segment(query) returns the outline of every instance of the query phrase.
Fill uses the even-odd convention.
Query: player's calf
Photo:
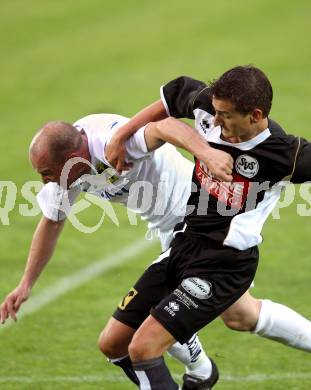
[[[122,368],[122,369],[125,374],[134,384],[139,385],[139,380],[135,372],[131,361],[129,356],[128,355],[121,358],[115,359],[108,359],[110,362],[119,367]]]
[[[110,362],[119,367],[123,370],[125,374],[134,384],[139,385],[139,381],[132,366],[132,363],[128,355],[128,346],[132,339],[135,330],[115,319],[111,318],[99,337],[98,344],[101,351],[108,359]]]
[[[311,322],[293,310],[281,304],[270,301],[265,299],[261,301],[262,303],[259,318],[254,333],[258,335],[284,344],[289,346],[309,352],[311,352]]]
[[[132,363],[136,374],[139,379],[140,390],[148,389],[157,390],[177,390],[180,388],[177,384],[173,379],[164,361],[163,357],[157,357],[140,362]]]

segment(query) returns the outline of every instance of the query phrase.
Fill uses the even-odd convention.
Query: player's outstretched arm
[[[195,129],[183,122],[172,117],[168,117],[168,118],[158,122],[153,122],[148,124],[145,129],[145,139],[149,152],[161,146],[164,142],[168,142],[178,147],[180,147],[186,150],[196,157],[204,162],[210,170],[213,175],[224,181],[232,181],[233,160],[231,156],[223,151],[212,148],[202,136]]]
[[[15,321],[17,320],[16,314],[23,302],[26,301],[35,282],[50,259],[52,255],[60,233],[64,225],[64,221],[56,222],[50,220],[43,216],[40,221],[34,234],[30,249],[29,254],[24,273],[18,286],[11,292],[7,296],[0,307],[0,323],[4,324],[6,320],[10,317]]]
[[[150,122],[158,121],[167,117],[167,114],[164,106],[161,100],[158,100],[145,108],[132,117],[129,122],[119,128],[115,133],[111,139],[105,150],[105,156],[109,162],[118,172],[129,169],[131,166],[131,164],[125,162],[125,158],[127,154],[126,150],[125,145],[126,140],[140,128]]]

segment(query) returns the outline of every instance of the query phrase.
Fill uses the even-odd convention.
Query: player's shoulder
[[[82,126],[80,127],[99,128],[107,128],[112,127],[122,122],[122,123],[128,120],[129,119],[121,115],[108,113],[99,113],[97,114],[91,114],[83,117],[79,119],[72,124],[76,127]]]
[[[183,87],[185,86],[188,88],[193,87],[191,88],[196,88],[200,87],[202,88],[206,87],[206,83],[202,81],[187,75],[181,75],[171,80],[164,85],[167,85]]]
[[[268,122],[268,127],[270,131],[271,135],[270,140],[268,141],[281,144],[290,145],[296,142],[297,138],[297,136],[290,134],[288,134],[286,130],[277,122],[269,117]]]

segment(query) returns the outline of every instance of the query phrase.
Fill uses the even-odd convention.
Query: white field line
[[[107,375],[97,375],[75,376],[64,376],[42,377],[14,376],[6,376],[0,377],[0,383],[21,383],[25,384],[34,383],[95,383],[99,382],[103,384],[109,382],[130,382],[124,375],[109,374]],[[294,373],[274,374],[268,375],[259,373],[246,376],[221,375],[220,380],[224,382],[265,382],[270,381],[274,382],[296,380],[311,380],[311,373],[307,372],[303,373]],[[180,374],[173,374],[174,379],[180,382],[182,377]]]
[[[135,256],[139,255],[147,249],[151,247],[150,241],[141,238],[119,251],[107,256],[100,260],[92,263],[90,265],[79,270],[73,274],[62,278],[53,285],[43,290],[37,295],[31,296],[27,302],[25,302],[18,313],[18,320],[39,310],[46,305],[54,301],[66,293],[75,289],[88,282],[98,276],[126,262]],[[13,325],[14,321],[10,320],[3,325],[0,325],[0,331]]]

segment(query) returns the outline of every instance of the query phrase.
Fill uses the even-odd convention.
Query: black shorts
[[[181,343],[186,342],[192,335],[217,317],[243,295],[250,286],[254,278],[258,262],[258,248],[255,247],[242,251],[216,243],[203,241],[184,233],[178,235],[172,242],[170,249],[162,254],[145,272],[121,302],[113,317],[136,330],[150,313],[156,319],[172,334],[175,339]]]

